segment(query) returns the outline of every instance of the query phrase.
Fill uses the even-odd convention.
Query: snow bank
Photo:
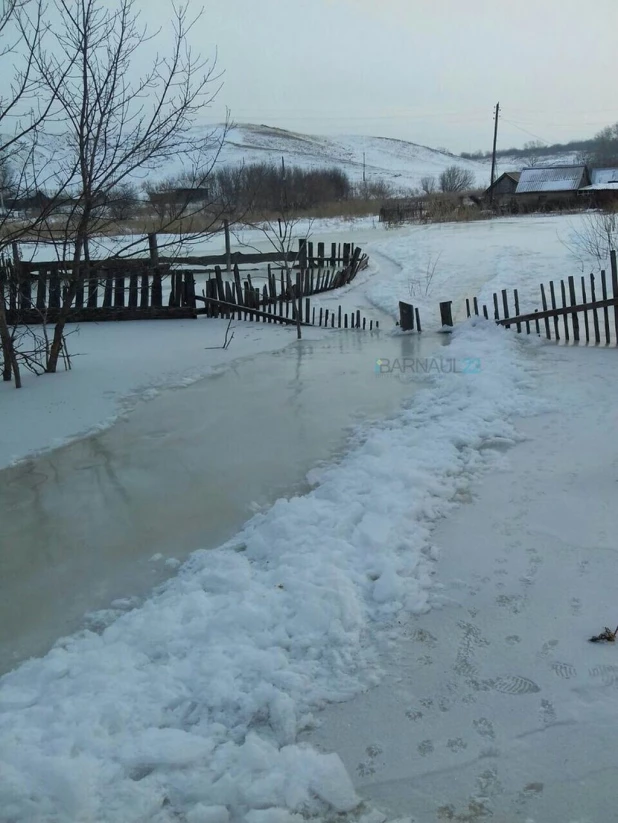
[[[447,355],[454,358],[480,357],[480,374],[438,373],[396,418],[366,430],[340,464],[314,473],[315,489],[307,496],[279,500],[268,512],[256,515],[234,540],[215,551],[195,553],[176,576],[139,608],[125,614],[98,634],[87,631],[61,641],[46,657],[25,663],[0,681],[0,820],[69,823],[76,821],[227,823],[291,823],[303,815],[326,816],[355,809],[359,800],[339,758],[296,743],[298,732],[312,724],[312,712],[328,701],[343,701],[378,678],[367,630],[391,626],[395,614],[424,612],[433,605],[431,525],[450,510],[471,479],[496,459],[493,446],[517,439],[509,416],[535,411],[526,341],[484,322],[465,325],[456,331]],[[375,379],[398,379],[385,373]]]

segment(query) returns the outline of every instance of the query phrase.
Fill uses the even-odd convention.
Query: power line
[[[526,134],[535,138],[549,145],[550,145],[552,141],[548,141],[538,135],[531,132],[521,127],[512,121],[505,118],[503,118],[504,122],[508,123],[512,126]]]

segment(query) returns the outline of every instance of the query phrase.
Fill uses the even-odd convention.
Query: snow
[[[465,298],[478,297],[480,307],[487,304],[489,316],[493,315],[493,293],[505,289],[518,289],[521,312],[533,311],[541,306],[539,284],[591,271],[599,266],[597,261],[574,253],[575,235],[584,218],[580,215],[566,216],[529,216],[463,223],[438,224],[409,228],[407,233],[391,237],[387,234],[363,247],[370,256],[390,261],[389,278],[378,277],[368,283],[367,298],[375,305],[394,316],[398,316],[398,302],[402,300],[419,307],[424,329],[431,330],[439,327],[438,302],[451,300],[455,322],[466,317]]]
[[[615,348],[543,346],[525,352],[536,381],[535,392],[547,408],[541,415],[517,420],[518,442],[504,453],[504,464],[471,485],[467,503],[438,524],[431,537],[440,550],[437,575],[444,586],[442,608],[414,618],[402,618],[389,644],[381,649],[380,662],[386,674],[378,687],[344,704],[328,707],[320,716],[320,727],[302,738],[321,749],[337,752],[354,778],[359,795],[389,815],[412,814],[416,820],[527,820],[545,823],[572,821],[599,823],[615,818],[615,769],[610,765],[615,752],[617,663],[615,646],[588,644],[587,639],[609,623],[615,629],[616,512],[615,495],[618,452],[605,433],[618,401],[615,373]]]
[[[518,814],[553,823],[567,819],[611,820],[613,739],[615,673],[604,648],[574,643],[610,623],[613,598],[614,473],[618,458],[604,434],[616,406],[614,351],[550,346],[478,319],[456,326],[447,351],[452,360],[480,359],[480,372],[434,371],[398,415],[358,432],[341,462],[311,471],[312,491],[258,512],[232,540],[214,551],[198,551],[147,600],[104,627],[61,639],[45,657],[28,661],[0,680],[0,822],[72,823],[77,820],[212,823],[297,823],[309,817],[377,823],[413,812],[422,819]],[[205,351],[226,323],[208,320],[82,326],[74,372],[28,381],[21,393],[2,387],[4,461],[108,422],[164,386],[186,384],[242,355],[286,344],[288,330],[252,324],[240,329],[236,349]],[[529,217],[381,232],[370,250],[374,263],[343,296],[347,301],[369,300],[393,314],[441,251],[433,280],[418,299],[427,328],[437,327],[436,304],[451,298],[461,319],[462,298],[517,285],[522,306],[537,305],[536,287],[575,265],[562,241],[576,226],[571,219]]]
[[[79,819],[173,821],[180,815],[219,815],[224,805],[233,821],[287,820],[286,813],[323,815],[355,809],[359,800],[337,754],[322,754],[297,740],[298,731],[314,724],[313,713],[326,702],[347,699],[377,680],[374,636],[400,615],[426,613],[434,599],[431,525],[449,513],[475,476],[497,463],[495,444],[518,440],[509,417],[538,410],[522,351],[529,346],[490,323],[480,322],[457,329],[449,351],[453,357],[480,356],[484,368],[479,375],[439,374],[396,419],[371,427],[341,463],[313,473],[314,490],[306,496],[279,500],[269,511],[254,516],[232,545],[245,544],[245,551],[230,551],[231,543],[211,552],[198,552],[141,607],[127,613],[98,634],[87,631],[61,641],[45,658],[29,661],[3,678],[0,693],[0,820],[68,821]]]
[[[353,182],[360,183],[363,179],[363,152],[365,156],[365,174],[368,182],[383,181],[400,190],[420,189],[423,176],[438,177],[448,166],[457,165],[473,172],[479,187],[488,184],[489,172],[485,164],[403,140],[355,135],[332,137],[301,134],[275,128],[250,124],[239,124],[231,130],[220,156],[221,165],[235,165],[261,162],[280,163],[283,155],[287,164],[308,168],[338,167],[348,174]]]
[[[293,234],[295,238],[320,238],[324,235],[341,234],[340,242],[346,239],[343,235],[377,227],[378,220],[376,216],[340,218],[306,218],[295,221]],[[159,252],[162,257],[225,254],[225,234],[221,231],[200,237],[175,235],[162,233],[158,235]],[[128,233],[121,235],[91,238],[89,249],[92,259],[103,258],[112,255],[137,257],[149,255],[148,237],[141,233]],[[259,227],[249,228],[240,225],[231,227],[231,251],[275,251],[274,247],[263,230]],[[61,245],[56,247],[50,242],[20,243],[20,254],[24,260],[49,261],[62,258],[64,251]]]

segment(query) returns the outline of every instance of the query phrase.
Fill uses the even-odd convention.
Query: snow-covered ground
[[[495,463],[496,450],[517,439],[508,416],[536,409],[520,340],[485,322],[483,329],[460,328],[448,351],[451,358],[480,357],[483,370],[479,374],[441,373],[400,417],[368,430],[363,441],[337,466],[314,473],[315,490],[303,497],[279,501],[268,513],[257,515],[231,544],[214,551],[195,554],[176,577],[139,608],[123,616],[99,634],[88,632],[64,640],[43,659],[27,662],[3,679],[0,697],[0,748],[3,774],[0,783],[0,820],[105,820],[190,820],[296,820],[286,812],[324,814],[356,810],[360,801],[338,757],[297,744],[298,732],[313,725],[313,712],[327,701],[346,699],[377,680],[374,667],[375,635],[398,615],[424,613],[432,604],[432,566],[437,555],[429,528],[465,494],[471,479]]]
[[[298,823],[307,817],[375,823],[388,819],[472,821],[497,814],[538,823],[611,820],[615,671],[610,648],[586,645],[585,638],[611,621],[614,515],[612,483],[618,456],[605,432],[618,400],[612,379],[614,352],[549,346],[479,320],[458,325],[446,350],[436,341],[435,367],[400,415],[364,429],[338,464],[310,472],[311,493],[279,502],[253,518],[233,540],[215,551],[198,552],[152,597],[100,631],[66,637],[45,657],[25,663],[0,681],[0,821],[108,821],[208,823]],[[351,302],[369,301],[392,312],[440,251],[436,274],[420,301],[427,329],[437,326],[437,302],[515,284],[522,294],[576,266],[557,236],[569,231],[571,220],[528,218],[408,230],[376,239],[373,265],[343,297]],[[197,377],[213,363],[186,361],[188,374],[174,369],[207,322],[193,321],[183,344],[171,340],[185,327],[168,321],[170,354],[164,375],[156,371],[164,346],[149,333],[141,349],[104,368],[100,354],[96,376],[69,374],[29,381],[6,416],[8,433],[38,426],[56,380],[93,393],[84,428],[116,412],[128,393]],[[256,345],[281,345],[286,330],[250,325]],[[51,414],[47,438],[62,415]],[[127,381],[114,388],[124,368]],[[376,380],[398,379],[385,371]],[[94,412],[102,398],[105,415]]]
[[[294,223],[294,238],[321,238],[325,235],[335,235],[340,243],[346,241],[345,235],[375,229],[379,226],[377,215],[357,218],[333,218],[301,219]],[[226,249],[223,231],[200,237],[158,234],[158,243],[161,256],[175,257],[224,254]],[[128,233],[123,235],[97,237],[90,240],[89,252],[93,259],[115,255],[131,257],[148,256],[149,250],[147,237],[143,233],[135,234]],[[272,243],[276,239],[269,227],[265,226],[265,230],[258,228],[232,227],[231,252],[272,251],[280,249]],[[41,241],[37,243],[20,243],[20,253],[23,260],[50,261],[63,258],[65,251],[63,246]]]
[[[379,657],[386,673],[380,685],[349,702],[325,709],[318,729],[302,738],[318,748],[340,754],[362,797],[391,815],[412,814],[417,821],[525,821],[537,823],[602,823],[615,819],[615,770],[613,763],[618,715],[616,700],[618,665],[616,646],[588,643],[607,624],[616,629],[615,582],[617,554],[614,536],[618,522],[615,503],[618,451],[606,434],[618,404],[614,349],[543,347],[525,353],[536,382],[536,396],[548,405],[544,414],[516,421],[520,443],[505,451],[503,464],[470,486],[467,503],[436,526],[431,539],[441,554],[436,571],[442,586],[442,607],[418,617],[401,617],[390,644]]]

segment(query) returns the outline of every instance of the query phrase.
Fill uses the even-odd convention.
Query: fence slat
[[[342,314],[342,309],[341,305],[339,305],[338,310],[338,328],[341,328]]]
[[[36,306],[39,311],[44,311],[47,306],[46,302],[47,280],[47,275],[44,270],[40,270],[38,274]]]
[[[574,276],[569,276],[568,281],[570,305],[573,306],[577,305],[577,301],[576,296],[574,280]],[[578,343],[580,338],[579,329],[579,319],[576,311],[571,314],[574,341]]]
[[[477,296],[473,298],[473,302],[474,312],[475,316],[479,316],[479,312]]]
[[[566,290],[564,280],[560,281],[561,290],[562,308],[567,308]],[[570,335],[568,323],[568,317],[565,312],[563,315],[564,326],[565,340],[568,342],[570,339]]]
[[[551,280],[549,284],[550,288],[550,296],[552,310],[557,308],[557,303],[555,293],[554,284]],[[559,325],[558,316],[554,316],[554,326],[555,340],[558,341],[560,340]]]
[[[483,315],[485,319],[489,319],[488,313],[488,309],[486,304],[483,304],[483,308],[482,306],[483,311]]]
[[[586,343],[589,343],[589,325],[588,312],[584,310],[584,324],[586,340]],[[584,304],[588,303],[587,302],[585,279],[583,275],[581,277],[582,303]]]
[[[616,338],[616,343],[618,346],[618,268],[615,249],[610,251],[610,256],[612,283],[612,296],[615,302],[613,307],[614,317],[614,327]]]
[[[593,323],[595,340],[595,344],[600,344],[600,333],[599,324],[598,311],[595,307],[592,311],[593,311]],[[594,275],[592,272],[590,276],[591,301],[594,303],[596,301],[595,284],[595,280]]]
[[[497,293],[493,293],[494,313],[494,317],[495,321],[500,319],[499,314],[499,308],[498,297]]]
[[[518,293],[518,290],[514,289],[515,316],[519,316],[520,312]],[[521,322],[516,324],[517,333],[521,333]],[[529,332],[529,326],[528,328],[528,334]]]
[[[149,277],[147,271],[143,271],[141,276],[140,293],[140,308],[145,309],[149,306]]]
[[[124,292],[125,284],[125,279],[123,275],[115,275],[114,294],[114,303],[115,307],[124,307],[125,303],[125,296]]]
[[[508,299],[507,290],[503,289],[501,293],[502,297],[504,316],[504,320],[508,320],[510,316],[508,303]],[[505,327],[510,329],[510,324],[506,322]]]
[[[604,306],[603,313],[604,317],[605,337],[605,341],[608,345],[610,341],[609,320],[609,315],[608,308]],[[603,301],[607,299],[607,291],[606,274],[605,270],[601,270],[601,277],[602,297]]]
[[[466,314],[467,318],[471,318],[470,303],[469,298],[466,298],[465,302],[466,304]]]
[[[548,309],[547,302],[544,285],[542,283],[540,286],[543,311],[546,312]],[[551,339],[550,326],[548,317],[545,317],[544,320],[546,335],[547,339]]]
[[[415,307],[415,315],[417,331],[419,333],[423,332],[422,331],[420,317],[420,315],[418,307]],[[363,330],[365,327],[365,320],[363,317]]]
[[[129,283],[128,306],[131,308],[136,308],[138,300],[138,277],[137,273],[131,273],[129,276]]]

